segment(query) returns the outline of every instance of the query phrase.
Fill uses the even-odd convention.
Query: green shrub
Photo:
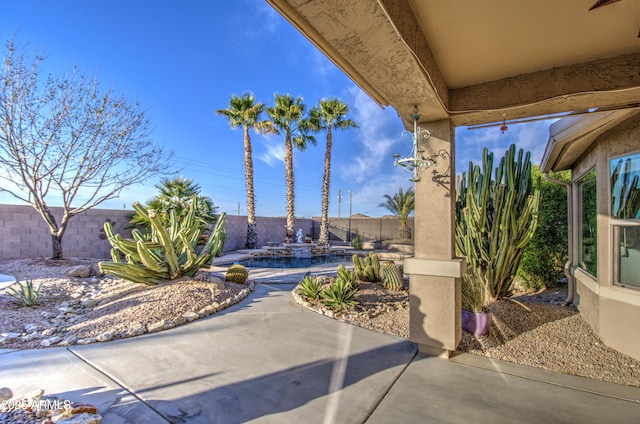
[[[322,285],[318,278],[310,275],[306,275],[301,282],[299,286],[300,293],[305,299],[312,300],[316,300],[320,298],[321,289]]]
[[[540,207],[538,227],[532,239],[526,247],[518,272],[518,279],[521,286],[526,289],[538,289],[557,286],[564,276],[564,265],[568,258],[567,190],[564,186],[559,184],[542,179],[541,186],[541,195],[542,199]],[[558,173],[550,172],[549,176],[554,179],[570,182],[570,173],[567,171]],[[532,172],[534,179],[542,175],[538,167],[534,166]]]
[[[228,281],[239,284],[245,284],[248,278],[249,273],[246,267],[239,264],[235,264],[228,268],[225,276],[225,280]]]
[[[9,294],[13,297],[21,301],[24,306],[30,307],[34,305],[37,301],[40,295],[40,291],[42,286],[40,283],[37,289],[34,289],[32,280],[25,280],[25,283],[16,283],[10,286],[9,287]],[[17,284],[17,288],[13,287]]]
[[[356,250],[361,250],[363,249],[363,245],[361,237],[358,235],[357,235],[352,239],[351,244],[351,246]]]
[[[341,265],[338,267],[338,274],[336,278],[329,286],[322,290],[321,297],[324,305],[330,309],[336,311],[345,311],[352,307],[356,303],[354,299],[358,289],[357,282],[354,272],[348,270]]]

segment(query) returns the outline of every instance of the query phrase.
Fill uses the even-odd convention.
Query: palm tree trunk
[[[285,139],[285,163],[287,199],[287,217],[286,228],[287,232],[294,233],[295,224],[294,205],[294,185],[293,162],[293,151],[291,139],[291,135],[287,132]]]
[[[326,149],[325,153],[324,172],[323,185],[321,221],[319,240],[319,244],[325,244],[329,242],[328,215],[329,203],[330,181],[331,152],[332,150],[332,129],[331,125],[328,125],[327,130]]]
[[[244,128],[244,155],[246,179],[247,199],[247,235],[245,244],[245,248],[249,249],[253,249],[257,248],[257,236],[255,210],[255,205],[254,182],[253,173],[252,150],[249,133],[249,127],[245,125]]]

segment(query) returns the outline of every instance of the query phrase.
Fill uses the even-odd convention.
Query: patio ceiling
[[[416,105],[422,115],[421,122],[451,118],[455,125],[472,125],[570,111],[598,108],[622,109],[640,104],[640,0],[486,0],[480,1],[458,0],[266,0],[379,104],[394,107],[407,124]]]

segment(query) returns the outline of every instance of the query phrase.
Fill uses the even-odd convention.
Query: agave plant
[[[17,283],[11,286],[8,289],[11,296],[21,301],[24,306],[30,307],[34,305],[37,301],[40,295],[40,291],[42,286],[40,283],[36,289],[35,289],[31,280],[27,280],[23,283]],[[18,288],[14,288],[14,285],[18,285]]]
[[[306,299],[315,300],[319,299],[322,287],[321,283],[317,277],[307,274],[300,283],[299,288],[300,294]]]
[[[325,306],[335,311],[343,311],[347,310],[357,303],[354,299],[358,289],[358,286],[355,272],[348,270],[341,265],[338,268],[338,274],[335,280],[329,286],[322,290],[321,295],[323,303]]]
[[[111,251],[112,262],[100,262],[99,266],[103,273],[145,284],[154,285],[162,281],[173,280],[183,276],[192,276],[201,268],[210,264],[213,257],[223,248],[225,213],[221,214],[206,243],[198,254],[195,250],[204,230],[196,218],[196,202],[194,198],[189,207],[189,211],[183,219],[179,221],[174,210],[170,211],[170,218],[168,223],[156,214],[154,210],[147,210],[137,202],[133,204],[134,210],[150,222],[151,230],[151,241],[137,229],[132,231],[133,239],[124,239],[119,235],[114,234],[110,222],[105,222],[104,227],[105,233],[113,247]],[[123,256],[126,262],[122,262]]]

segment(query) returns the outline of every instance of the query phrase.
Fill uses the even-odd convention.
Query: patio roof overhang
[[[633,0],[602,2],[603,6],[590,10],[596,0],[541,0],[512,3],[499,0],[472,2],[461,0],[330,0],[319,2],[300,0],[266,0],[381,106],[393,106],[408,127],[409,116],[417,105],[423,123],[450,118],[456,126],[467,126],[590,108],[624,109],[640,104],[640,2]]]
[[[634,109],[592,112],[587,115],[570,116],[559,120],[550,126],[549,131],[550,135],[540,167],[543,172],[568,170],[591,146],[600,135],[624,121],[639,113],[640,107]]]

